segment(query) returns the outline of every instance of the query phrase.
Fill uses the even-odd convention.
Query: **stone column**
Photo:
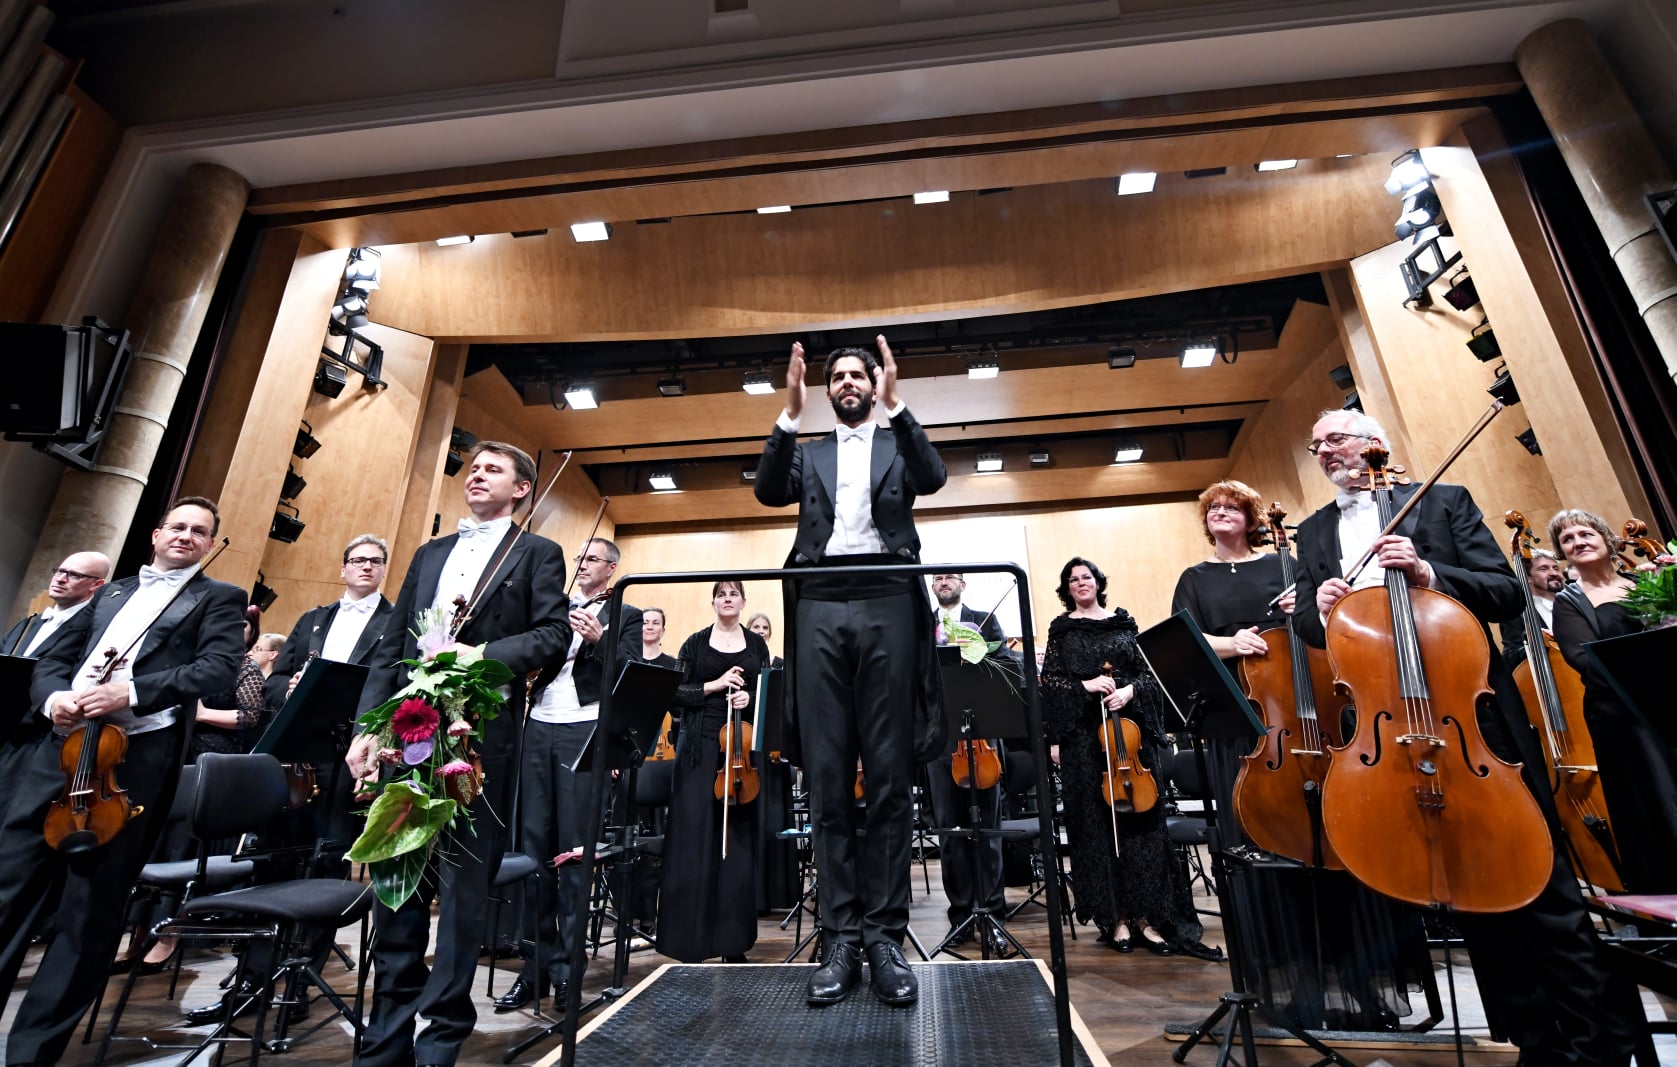
[[[239,174],[219,165],[198,162],[187,171],[162,222],[154,248],[130,308],[128,327],[136,354],[92,472],[66,471],[21,586],[18,599],[23,603],[49,583],[51,571],[71,552],[101,550],[115,560],[129,531],[205,317],[209,302],[246,203],[249,186]]]
[[[1539,110],[1545,120],[1672,375],[1677,378],[1677,267],[1655,227],[1644,196],[1673,188],[1673,175],[1584,22],[1567,18],[1532,32],[1515,50],[1515,60]]]

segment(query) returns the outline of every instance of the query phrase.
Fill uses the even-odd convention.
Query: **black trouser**
[[[596,723],[546,723],[532,718],[527,724],[523,746],[520,809],[520,850],[538,863],[536,929],[526,930],[520,946],[526,980],[536,981],[535,960],[525,940],[537,945],[542,968],[555,987],[569,974],[570,938],[582,868],[580,863],[569,864],[557,873],[553,865],[554,857],[596,839],[586,829],[592,774],[571,772],[570,766],[582,752]],[[521,925],[529,922],[529,907],[522,908]]]
[[[996,919],[1005,917],[1005,896],[1002,874],[1002,844],[999,836],[987,836],[977,840],[980,880],[976,892],[972,884],[971,859],[974,838],[939,834],[939,855],[943,886],[949,902],[948,915],[953,926],[970,914],[976,901],[982,901]],[[936,825],[941,828],[971,828],[970,809],[972,798],[967,788],[956,784],[952,774],[952,757],[946,756],[927,765],[931,800]],[[1002,791],[999,783],[989,788],[977,790],[978,826],[982,829],[995,829],[999,824]]]
[[[510,800],[510,757],[485,758],[485,792],[470,805],[473,829],[460,826],[439,836],[419,890],[395,911],[377,903],[374,912],[374,996],[357,1064],[372,1067],[402,1067],[415,1063],[454,1064],[464,1041],[473,1031],[477,1015],[470,988],[477,968],[479,943],[485,926],[490,883],[501,862],[507,836],[502,822]],[[425,965],[433,900],[437,901],[437,937],[432,967]],[[424,1015],[430,1022],[422,1034],[415,1035],[416,1015]]]
[[[799,599],[796,617],[796,691],[802,752],[809,789],[822,925],[830,944],[902,943],[908,924],[914,754],[915,641],[925,621],[912,593],[849,601]],[[858,817],[853,794],[858,756],[866,778],[865,817]]]
[[[61,880],[62,888],[48,905],[58,912],[58,928],[29,986],[9,1034],[5,1051],[8,1063],[55,1062],[61,1058],[78,1022],[107,981],[121,939],[126,900],[150,854],[152,822],[167,813],[166,791],[178,776],[179,730],[172,728],[131,736],[117,778],[132,803],[145,809],[108,843],[85,853],[67,856],[48,847],[41,834],[46,808],[65,786],[59,763],[60,740],[49,737],[37,745],[0,829],[0,975],[0,1004],[6,999],[27,947],[33,918]]]

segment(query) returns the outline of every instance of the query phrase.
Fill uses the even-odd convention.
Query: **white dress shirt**
[[[1340,574],[1348,577],[1352,568],[1378,536],[1382,528],[1377,507],[1370,493],[1363,492],[1351,493],[1342,491],[1335,497],[1340,509],[1339,538],[1341,553]],[[1372,560],[1351,584],[1354,590],[1385,585],[1385,570]]]
[[[854,428],[841,425],[835,428],[838,440],[837,479],[834,494],[834,528],[824,552],[825,557],[885,553],[886,547],[873,520],[871,470],[873,433],[879,428],[875,422],[865,422]],[[784,410],[776,423],[781,428],[796,434],[800,420],[793,420]],[[893,420],[906,408],[906,402],[900,402],[885,414]]]
[[[106,650],[113,648],[129,658],[112,671],[106,681],[127,683],[130,706],[103,716],[102,720],[133,736],[168,728],[176,721],[177,706],[140,716],[133,711],[139,697],[132,676],[132,658],[138,655],[144,643],[144,636],[177,592],[198,570],[198,566],[172,571],[159,571],[148,565],[141,569],[140,582],[97,639],[91,652],[72,676],[72,693],[83,692],[97,685],[106,659]],[[50,717],[50,708],[62,693],[54,693],[42,710]]]
[[[479,525],[465,518],[459,522],[459,536],[440,573],[433,606],[450,613],[454,611],[457,596],[469,602],[488,563],[510,527],[512,519],[509,514]]]
[[[574,679],[574,668],[583,640],[580,634],[573,632],[564,665],[552,681],[539,694],[529,713],[533,719],[549,724],[586,722],[595,721],[598,717],[599,705],[597,701],[586,705],[581,704]],[[597,618],[605,605],[600,602],[583,609]],[[573,599],[573,610],[578,601]]]
[[[91,597],[67,608],[50,606],[41,612],[43,622],[21,654],[25,657],[33,658],[36,654],[62,625],[84,608],[91,602]]]
[[[1532,599],[1541,621],[1543,630],[1553,633],[1553,597],[1541,597],[1534,595]]]
[[[338,662],[350,662],[356,645],[380,603],[380,594],[374,593],[358,599],[342,598],[322,645],[321,658]]]

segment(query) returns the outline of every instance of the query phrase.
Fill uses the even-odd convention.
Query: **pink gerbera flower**
[[[454,760],[444,765],[440,770],[440,774],[445,778],[449,778],[472,773],[474,769],[471,763],[464,760]]]
[[[394,712],[391,721],[392,734],[407,745],[430,739],[435,735],[439,722],[439,712],[423,699],[415,697],[403,701]]]

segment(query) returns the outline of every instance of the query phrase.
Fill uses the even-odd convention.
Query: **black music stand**
[[[35,659],[16,655],[0,655],[0,692],[12,707],[26,709],[21,714],[11,713],[11,720],[0,733],[0,737],[11,737],[19,728],[25,717],[36,714],[29,696],[33,672],[37,662]]]
[[[1651,725],[1669,745],[1677,746],[1677,728],[1667,715],[1648,715],[1645,709],[1658,709],[1668,706],[1670,695],[1667,665],[1677,660],[1677,627],[1664,627],[1586,643],[1582,645],[1588,657],[1625,705]]]
[[[646,754],[655,748],[664,715],[685,675],[681,670],[639,661],[625,663],[611,692],[612,712],[611,733],[604,733],[598,720],[581,752],[570,766],[573,773],[625,772],[627,797],[633,798],[637,771]],[[628,888],[641,851],[636,841],[635,820],[624,814],[620,843],[596,853],[595,860],[628,868],[622,876],[616,918],[613,973],[611,983],[579,1011],[578,1016],[625,995],[632,929],[632,895]],[[568,938],[571,954],[569,982],[571,989],[580,989],[587,963],[583,942],[588,920],[590,886],[586,881],[574,906]],[[564,1016],[507,1049],[502,1062],[509,1063],[536,1044],[563,1033],[568,1018]],[[592,833],[583,843],[584,850],[596,848]]]
[[[271,754],[283,763],[309,764],[314,767],[329,766],[330,772],[320,791],[329,800],[316,825],[340,829],[348,825],[348,807],[354,801],[343,780],[344,762],[354,730],[360,698],[369,670],[366,666],[316,658],[309,660],[292,692],[253,747],[251,752]]]
[[[1253,740],[1268,731],[1189,615],[1185,610],[1142,632],[1137,639],[1151,671],[1163,689],[1181,724],[1173,732],[1191,737],[1202,780],[1209,782],[1203,743],[1207,739]],[[1232,988],[1171,1056],[1176,1063],[1184,1063],[1189,1052],[1224,1022],[1216,1066],[1225,1067],[1233,1058],[1233,1040],[1238,1026],[1245,1067],[1258,1067],[1251,1017],[1254,1011],[1322,1056],[1312,1067],[1331,1063],[1351,1067],[1355,1064],[1301,1028],[1269,1012],[1253,993],[1243,989],[1240,919],[1232,894],[1224,890],[1229,876],[1217,824],[1216,801],[1210,789],[1204,801],[1210,851],[1228,951]]]
[[[1005,673],[1007,669],[989,657],[975,665],[962,659],[960,646],[948,645],[936,649],[944,691],[943,708],[951,736],[963,741],[1028,735],[1024,698]],[[973,746],[966,749],[968,829],[937,827],[932,832],[953,837],[967,837],[970,841],[968,870],[973,896],[972,910],[931,952],[932,957],[946,951],[968,931],[976,932],[982,959],[991,959],[992,938],[1002,939],[1022,957],[1030,955],[986,904],[979,846],[985,837],[1000,837],[1004,830],[980,827],[979,795]]]

